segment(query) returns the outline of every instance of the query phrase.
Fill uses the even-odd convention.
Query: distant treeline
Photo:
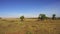
[[[24,21],[24,19],[38,19],[38,22],[40,20],[51,19],[53,20],[60,19],[60,17],[56,17],[56,14],[53,14],[52,17],[48,17],[44,14],[39,14],[39,16],[35,18],[36,17],[30,18],[25,18],[24,16],[20,16],[21,21]],[[3,18],[1,17],[0,17],[1,20]]]
[[[37,17],[35,18],[25,18],[28,19],[39,19]],[[52,19],[52,17],[47,17],[47,19]],[[60,19],[60,17],[56,17],[56,19]]]

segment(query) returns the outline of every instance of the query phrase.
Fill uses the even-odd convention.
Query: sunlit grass
[[[37,19],[25,19],[24,21],[20,21],[20,19],[0,19],[0,34],[59,34],[60,32],[60,20],[47,20],[41,21],[37,21]]]

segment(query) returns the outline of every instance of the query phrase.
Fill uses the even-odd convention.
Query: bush
[[[52,19],[53,21],[56,17],[55,18],[56,14],[54,14],[52,15]]]
[[[22,22],[24,18],[24,17],[25,16],[21,16],[20,18]]]
[[[32,32],[28,31],[27,30],[26,34],[32,34]]]
[[[44,14],[39,14],[38,20],[39,19],[43,20],[46,19],[46,15]]]

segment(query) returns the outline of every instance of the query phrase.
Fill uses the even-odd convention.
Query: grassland
[[[50,19],[42,21],[40,20],[41,21],[37,21],[37,19],[24,19],[23,23],[21,20],[20,22],[20,19],[11,18],[13,19],[9,18],[6,18],[8,19],[0,19],[0,34],[60,34],[60,20],[52,20]]]

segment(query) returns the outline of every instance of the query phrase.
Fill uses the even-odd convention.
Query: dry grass
[[[24,19],[23,23],[22,21],[21,23],[20,19],[0,19],[0,34],[60,34],[60,20],[47,20],[41,21],[37,21],[37,19]]]

